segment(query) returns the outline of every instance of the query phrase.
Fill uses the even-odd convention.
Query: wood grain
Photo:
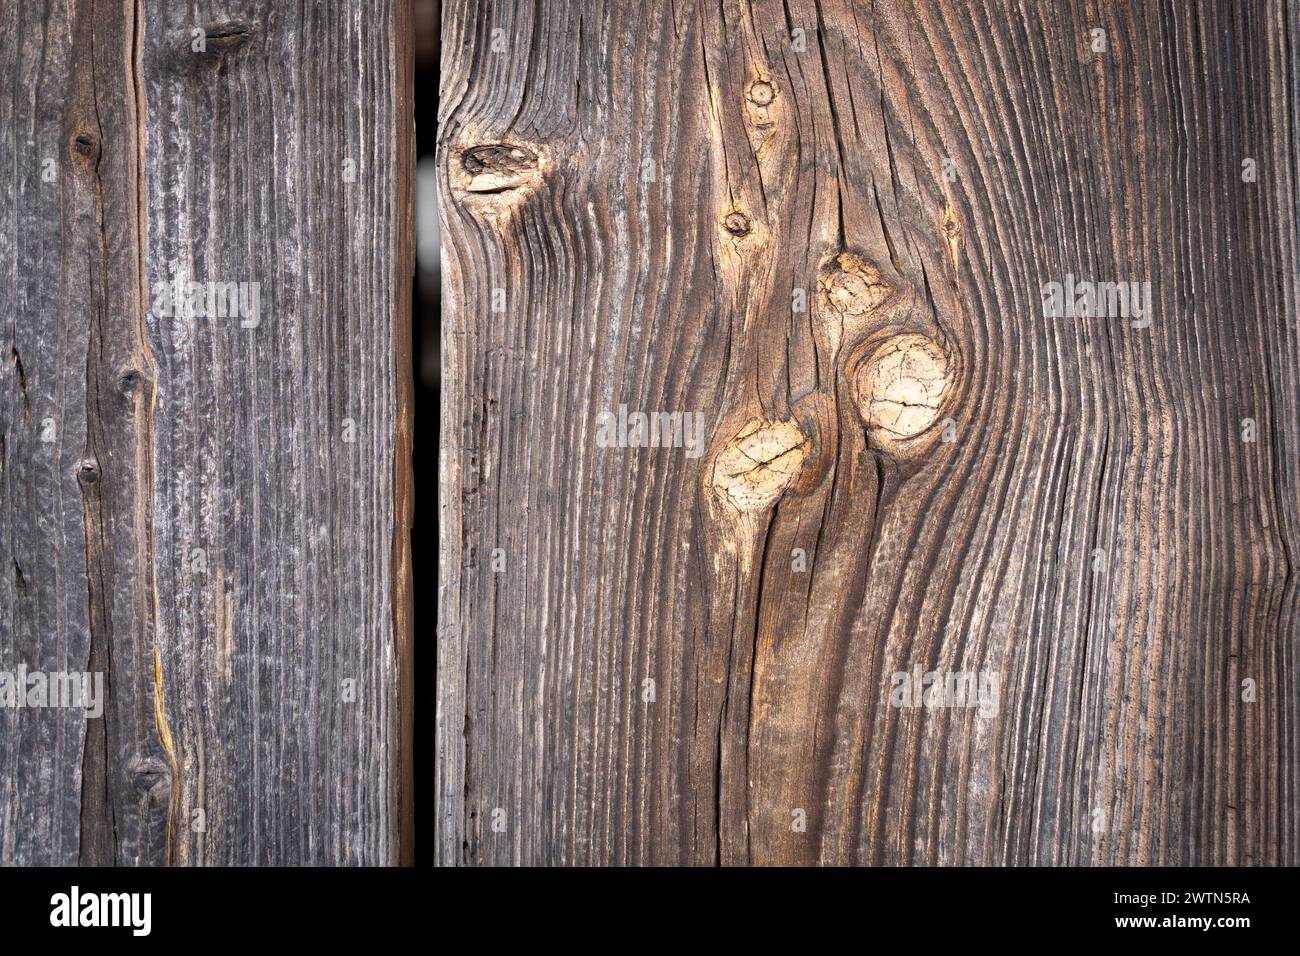
[[[1155,2],[949,0],[455,3],[444,5],[441,151],[444,230],[444,379],[437,798],[439,863],[462,864],[1295,864],[1300,861],[1296,726],[1300,443],[1297,8],[1290,0]],[[703,415],[705,449],[602,447],[598,416],[620,407]],[[1044,318],[1045,282],[1149,282],[1152,318]],[[915,670],[996,674],[997,709],[890,706],[893,675]]]
[[[409,624],[411,160],[409,11],[405,2],[307,4],[23,1],[0,11],[0,166],[10,187],[0,191],[0,330],[5,357],[0,382],[0,668],[104,671],[110,692],[102,720],[65,710],[0,709],[0,863],[156,865],[385,864],[409,859],[411,698]],[[258,315],[166,314],[158,290],[174,282],[259,284]],[[54,159],[55,178],[43,181],[44,159]]]

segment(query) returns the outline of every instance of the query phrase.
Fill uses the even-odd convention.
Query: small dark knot
[[[736,237],[742,237],[746,236],[750,233],[752,226],[749,217],[742,213],[738,212],[732,212],[725,217],[724,226],[728,233]]]
[[[96,138],[89,134],[83,133],[76,136],[73,141],[73,146],[76,151],[83,156],[90,157],[95,155],[98,150],[98,142]]]
[[[76,472],[78,479],[82,484],[89,485],[96,483],[101,476],[101,471],[99,463],[94,458],[84,458],[77,465]]]
[[[130,396],[140,390],[143,384],[144,378],[141,372],[137,369],[133,368],[122,370],[118,377],[118,387],[120,392],[124,395]]]
[[[167,763],[155,757],[141,757],[133,761],[131,768],[133,786],[139,793],[156,793],[170,790],[172,782],[172,770]]]

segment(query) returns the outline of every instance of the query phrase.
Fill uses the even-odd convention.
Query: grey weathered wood
[[[1300,246],[1297,239],[1300,11],[1292,0],[1089,3],[958,0],[456,3],[444,5],[442,151],[445,264],[443,533],[438,720],[438,858],[442,863],[1295,864],[1300,861],[1296,556],[1300,551]],[[932,430],[902,441],[857,405],[885,344],[924,334],[948,361]],[[890,707],[890,675],[916,667],[1000,673],[999,715]],[[1152,283],[1154,324],[1042,318],[1043,282],[1085,279]],[[704,413],[707,452],[694,461],[677,450],[598,448],[595,416],[618,407]],[[774,465],[750,468],[728,448],[754,418],[766,422]],[[1242,181],[1244,158],[1257,160],[1259,180]],[[792,309],[793,290],[809,290],[807,312]]]
[[[0,16],[0,268],[0,668],[104,670],[112,695],[100,721],[64,710],[0,710],[0,863],[179,864],[386,864],[410,857],[409,449],[410,115],[409,16],[406,1],[305,3],[6,2]],[[201,282],[260,282],[261,324],[243,328],[239,319],[156,315],[155,286],[179,275]],[[206,51],[191,47],[195,27],[206,30]],[[56,180],[41,181],[46,158],[55,160]],[[45,419],[54,423],[54,441],[40,440]],[[345,680],[355,681],[355,702],[344,700]]]

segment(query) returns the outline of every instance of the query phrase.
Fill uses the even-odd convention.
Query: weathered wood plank
[[[406,3],[239,4],[69,3],[5,5],[0,60],[7,84],[0,102],[0,161],[14,187],[0,201],[0,305],[7,361],[0,382],[0,554],[0,666],[103,670],[110,686],[103,720],[63,711],[0,710],[0,861],[109,864],[379,864],[399,862],[410,846],[409,448],[410,116],[409,13]],[[56,179],[41,181],[44,157],[56,158]],[[55,440],[41,442],[43,419],[53,420]]]
[[[1295,864],[1298,858],[1296,699],[1300,343],[1297,339],[1297,8],[1290,1],[1107,4],[921,0],[682,3],[457,3],[444,6],[442,140],[445,320],[437,806],[440,863]],[[598,416],[620,408],[702,415],[704,450],[601,446]],[[1150,312],[1106,318],[1043,317],[1047,283],[1149,282]],[[914,671],[989,676],[989,708],[911,706],[890,692]]]

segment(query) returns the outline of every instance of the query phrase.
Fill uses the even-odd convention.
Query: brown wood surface
[[[437,758],[437,859],[444,864],[1297,864],[1299,850],[1296,555],[1300,546],[1300,238],[1297,234],[1300,8],[1289,0],[848,0],[451,3],[444,4],[441,153],[444,241],[444,382]],[[1151,324],[1116,317],[1044,318],[1043,284],[1066,279],[1150,283]],[[915,669],[996,673],[998,710],[891,706],[892,675]],[[704,450],[601,446],[597,417],[618,409],[702,414]]]

